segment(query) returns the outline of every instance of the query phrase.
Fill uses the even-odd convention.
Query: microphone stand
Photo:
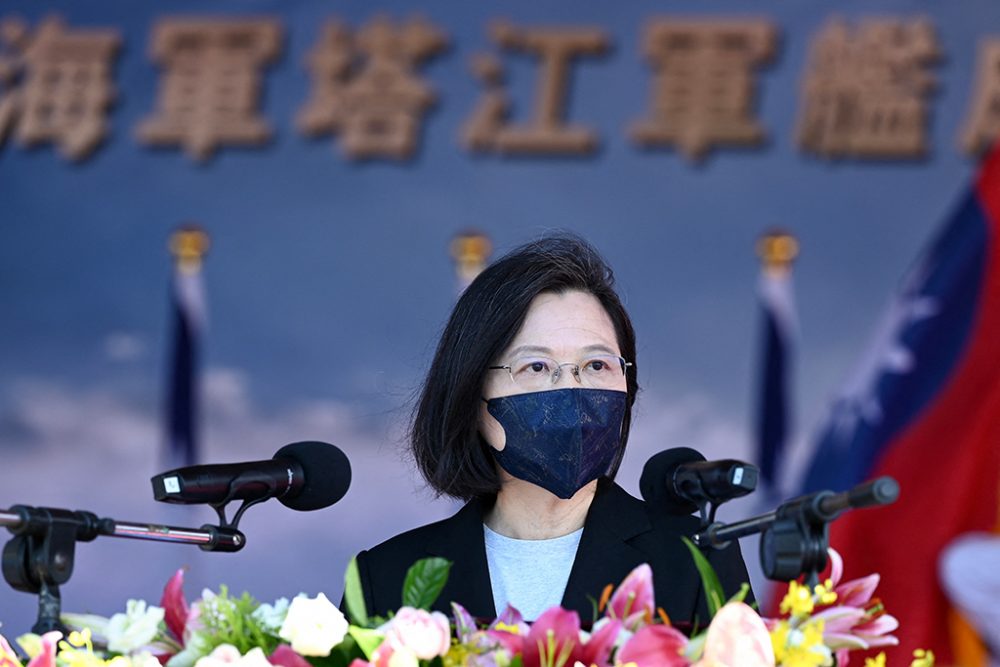
[[[827,566],[828,532],[829,524],[844,512],[850,509],[890,504],[898,498],[899,484],[891,477],[885,476],[857,486],[846,492],[838,493],[822,491],[789,500],[773,511],[731,524],[714,523],[693,537],[694,544],[702,548],[724,549],[731,540],[757,533],[761,534],[759,551],[762,568],[766,577],[773,580],[788,581],[804,574],[811,590],[818,582],[818,574]]]
[[[4,526],[15,536],[4,545],[2,556],[3,578],[16,590],[38,595],[39,607],[37,620],[31,631],[39,635],[52,630],[68,631],[60,621],[61,601],[59,586],[66,583],[72,574],[76,542],[88,542],[102,536],[198,545],[204,551],[237,552],[245,546],[246,538],[234,525],[214,526],[206,524],[197,529],[119,521],[109,518],[99,518],[91,512],[17,505],[0,512],[0,526]]]

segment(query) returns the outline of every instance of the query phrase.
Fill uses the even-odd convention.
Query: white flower
[[[451,636],[448,618],[440,612],[431,612],[404,606],[385,627],[386,641],[395,649],[407,648],[419,659],[426,661],[445,654],[449,651]]]
[[[264,654],[262,649],[258,647],[252,649],[242,656],[234,645],[222,644],[214,649],[209,655],[204,656],[194,663],[196,667],[271,667]]]
[[[278,632],[284,622],[289,606],[289,602],[287,598],[281,598],[272,605],[266,604],[262,604],[251,614],[252,618],[259,622],[263,629],[273,634]]]
[[[388,667],[418,667],[419,663],[417,657],[411,649],[404,647],[396,647],[391,645],[387,642],[383,642],[376,650],[372,656],[370,665],[385,665]]]
[[[152,653],[145,651],[135,654],[130,657],[131,667],[160,667],[160,662]]]
[[[273,667],[268,661],[261,647],[255,647],[245,654],[239,663],[239,667]]]
[[[126,608],[126,612],[113,615],[109,620],[106,631],[108,649],[113,652],[127,654],[147,645],[158,635],[160,623],[164,620],[164,609],[153,606],[147,607],[146,602],[141,600],[128,600]]]
[[[348,630],[349,625],[343,613],[321,592],[315,599],[300,595],[292,600],[280,629],[279,636],[289,642],[294,651],[303,656],[311,656],[324,657],[329,655],[332,648],[343,640]]]

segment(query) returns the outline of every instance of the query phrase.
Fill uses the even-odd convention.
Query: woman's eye
[[[531,372],[536,373],[540,373],[546,370],[546,363],[539,361],[529,364],[528,369]]]
[[[587,369],[597,372],[601,372],[606,371],[609,367],[607,363],[602,360],[591,360],[587,365]]]

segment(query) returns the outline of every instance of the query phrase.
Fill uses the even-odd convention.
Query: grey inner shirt
[[[535,620],[542,612],[561,603],[582,534],[583,528],[561,537],[539,540],[520,540],[498,534],[484,524],[485,545],[493,597],[497,613],[502,614],[508,603],[515,607],[527,621]]]

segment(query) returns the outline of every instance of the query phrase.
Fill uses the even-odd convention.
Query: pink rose
[[[430,612],[410,607],[402,607],[385,628],[385,641],[395,649],[405,648],[412,652],[418,659],[429,660],[446,654],[450,647],[451,639],[449,622],[446,616],[439,612]]]

